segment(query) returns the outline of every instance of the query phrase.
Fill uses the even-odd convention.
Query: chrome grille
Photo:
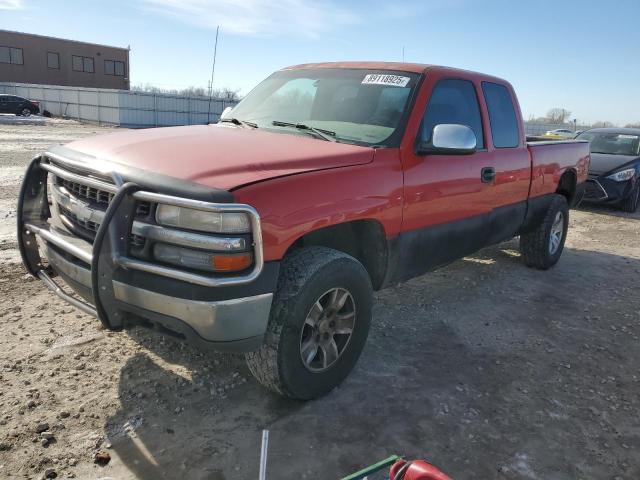
[[[88,204],[88,208],[96,210],[105,211],[113,199],[115,194],[110,191],[96,188],[77,182],[71,181],[61,177],[55,176],[54,181],[57,186],[61,187],[61,191],[66,191],[66,194],[84,201]],[[93,239],[100,226],[100,223],[93,221],[80,218],[70,210],[64,206],[58,203],[58,208],[60,213],[70,225],[78,230],[82,233],[89,239]],[[151,212],[151,204],[148,202],[138,202],[136,208],[136,218],[145,218],[149,216]],[[146,238],[142,236],[130,234],[130,245],[137,248],[141,248],[145,246]]]
[[[77,217],[74,213],[58,204],[59,213],[68,219],[74,226],[79,227],[86,231],[87,234],[93,237],[97,232],[100,226],[99,223],[88,220],[83,220]],[[146,239],[139,235],[131,234],[129,238],[132,246],[141,248],[144,247]]]
[[[100,204],[100,203],[108,205],[115,195],[110,192],[98,189],[57,177],[57,185],[64,187],[71,193],[78,197]]]
[[[114,194],[108,191],[97,189],[77,182],[73,182],[56,176],[56,184],[64,188],[78,198],[83,199],[92,203],[94,207],[104,210],[106,209],[113,198]],[[136,217],[145,217],[149,215],[151,211],[151,204],[148,202],[138,202],[136,210]]]

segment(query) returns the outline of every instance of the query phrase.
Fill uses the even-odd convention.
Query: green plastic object
[[[402,458],[396,455],[393,455],[379,462],[354,473],[343,478],[340,480],[361,480],[372,474],[378,472],[384,468],[392,465],[398,460]]]

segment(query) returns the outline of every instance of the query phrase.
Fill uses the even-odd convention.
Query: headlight
[[[249,233],[251,230],[251,225],[249,217],[246,213],[238,212],[225,212],[219,213],[161,204],[157,206],[156,217],[156,221],[161,225],[177,227],[177,228],[217,233]]]
[[[606,177],[608,179],[610,179],[619,182],[626,181],[630,179],[634,176],[636,171],[635,168],[630,168],[615,173]]]
[[[154,247],[154,256],[159,260],[174,265],[199,270],[215,272],[227,272],[240,271],[249,267],[253,261],[253,255],[249,252],[234,254],[219,253],[187,248],[161,243],[157,243]]]

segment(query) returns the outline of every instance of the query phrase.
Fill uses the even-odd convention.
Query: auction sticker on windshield
[[[381,85],[402,87],[406,87],[409,81],[410,81],[410,77],[394,75],[386,74],[369,74],[364,77],[361,83],[364,85]]]

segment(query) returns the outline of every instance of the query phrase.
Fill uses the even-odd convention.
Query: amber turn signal
[[[239,271],[248,268],[252,263],[253,259],[251,253],[244,253],[240,254],[235,254],[231,255],[227,254],[213,255],[211,256],[212,266],[214,271],[223,272]]]

